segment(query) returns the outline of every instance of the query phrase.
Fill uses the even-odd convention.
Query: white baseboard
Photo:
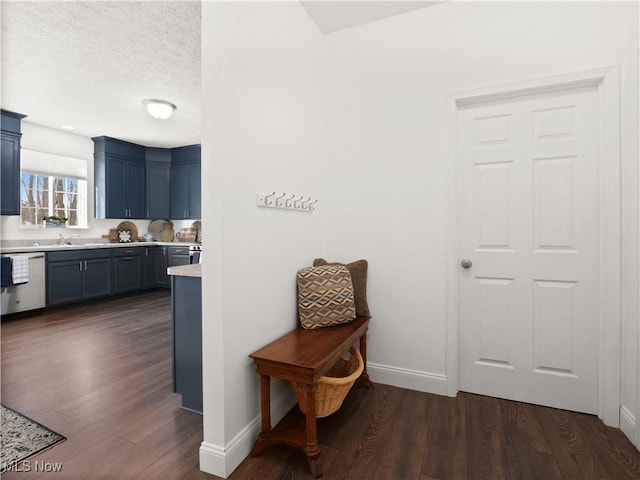
[[[620,410],[620,428],[622,431],[639,450],[640,448],[640,444],[638,444],[638,440],[640,437],[639,433],[637,429],[638,427],[635,416],[631,412],[627,407],[621,405]]]
[[[220,446],[203,441],[199,449],[200,470],[226,479],[250,453],[260,430],[260,414],[246,426],[225,446]],[[271,413],[272,425],[276,425],[295,404],[297,400],[290,389],[286,389],[279,395],[277,399],[271,402]]]
[[[371,379],[375,383],[379,383],[423,392],[447,396],[447,376],[443,374],[438,374],[427,372],[396,367],[368,362],[367,369]]]

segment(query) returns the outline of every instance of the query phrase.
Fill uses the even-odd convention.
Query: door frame
[[[599,300],[598,323],[598,416],[607,425],[616,427],[620,426],[621,384],[621,191],[620,104],[619,68],[614,66],[561,75],[450,93],[448,97],[449,115],[448,160],[449,199],[447,237],[447,321],[446,360],[447,392],[449,396],[456,396],[459,390],[459,319],[458,304],[459,300],[458,279],[459,262],[458,253],[457,164],[457,111],[462,107],[499,100],[515,98],[525,95],[555,92],[589,86],[596,87],[598,100],[598,179],[599,195],[598,284]]]

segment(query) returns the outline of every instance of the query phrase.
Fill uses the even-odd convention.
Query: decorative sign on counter
[[[315,209],[319,199],[312,199],[311,197],[299,196],[296,194],[289,194],[285,192],[280,193],[275,191],[270,194],[256,194],[256,206],[261,207],[283,209],[300,211],[305,212],[313,212]]]

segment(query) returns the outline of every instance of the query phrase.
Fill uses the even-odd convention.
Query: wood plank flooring
[[[202,417],[180,409],[180,398],[171,392],[171,347],[170,296],[165,292],[151,292],[142,295],[53,309],[39,314],[2,320],[1,330],[2,402],[66,436],[67,440],[33,458],[40,461],[63,462],[62,473],[5,472],[2,480],[41,478],[72,479],[163,479],[202,480],[218,478],[198,470],[198,451],[202,438]],[[381,385],[369,390],[354,387],[337,413],[318,422],[324,479],[428,480],[433,479],[640,479],[640,454],[619,430],[607,427],[593,416],[462,393],[454,399]],[[304,453],[286,445],[269,448],[262,457],[245,459],[229,479],[311,479]],[[289,415],[300,415],[296,407]]]
[[[65,436],[67,440],[36,456],[33,460],[64,463],[61,473],[27,472],[4,472],[2,480],[41,478],[78,479],[119,479],[217,478],[198,471],[198,451],[202,438],[202,416],[179,409],[180,397],[172,392],[170,293],[163,291],[99,302],[52,309],[30,316],[4,318],[1,326],[2,368],[1,393],[2,403],[34,419]]]

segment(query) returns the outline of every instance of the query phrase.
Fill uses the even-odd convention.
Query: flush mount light
[[[68,125],[61,125],[61,127],[62,129],[72,131],[70,130],[75,130],[75,127]]]
[[[146,99],[141,102],[146,108],[149,114],[154,118],[162,120],[167,119],[172,115],[173,111],[177,108],[174,104],[167,101],[156,99]]]

